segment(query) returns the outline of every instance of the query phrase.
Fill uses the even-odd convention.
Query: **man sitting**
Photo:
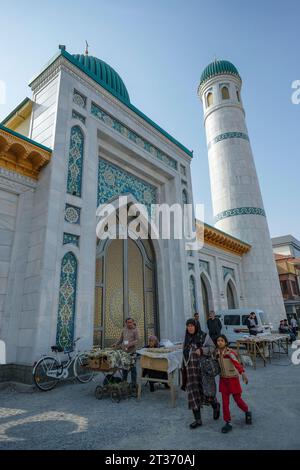
[[[256,336],[258,332],[257,325],[257,321],[255,312],[251,312],[249,316],[246,321],[246,324],[248,328],[249,332],[250,335],[254,335]]]
[[[143,372],[143,377],[147,377],[153,379],[159,379],[168,380],[168,374],[165,372],[161,371],[157,371],[150,369],[144,369]],[[153,335],[150,335],[148,339],[148,345],[145,346],[145,348],[158,348],[159,346],[159,342],[157,337]],[[154,392],[154,383],[156,382],[150,381],[149,380],[150,388],[150,392]],[[166,383],[164,384],[166,388],[169,388],[169,385]]]
[[[282,334],[288,334],[290,337],[290,341],[291,343],[296,340],[296,336],[293,332],[288,323],[288,320],[286,319],[280,321],[279,329],[279,333]]]

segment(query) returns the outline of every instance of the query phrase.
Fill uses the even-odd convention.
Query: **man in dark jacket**
[[[222,328],[222,324],[219,318],[216,317],[214,311],[210,311],[210,313],[209,318],[207,322],[207,326],[209,331],[209,335],[215,344],[218,337],[221,333]]]

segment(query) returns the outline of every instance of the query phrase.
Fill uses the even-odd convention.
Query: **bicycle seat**
[[[53,345],[55,346],[51,346],[52,353],[53,352],[63,352],[64,350],[63,348],[57,345]]]

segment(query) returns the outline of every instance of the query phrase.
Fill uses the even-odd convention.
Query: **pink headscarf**
[[[157,337],[154,335],[150,335],[148,339],[148,342],[153,341],[155,342],[155,347],[158,347],[159,346],[159,342]]]

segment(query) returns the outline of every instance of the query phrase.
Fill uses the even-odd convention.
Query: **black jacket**
[[[190,353],[190,349],[197,349],[202,347],[204,343],[206,337],[206,333],[202,331],[201,331],[192,335],[187,332],[186,332],[183,349],[183,354],[185,358],[186,362],[187,361]]]
[[[222,324],[219,318],[214,318],[216,319],[209,319],[207,322],[207,324],[209,332],[210,337],[213,339],[220,335],[221,333],[222,328]]]

